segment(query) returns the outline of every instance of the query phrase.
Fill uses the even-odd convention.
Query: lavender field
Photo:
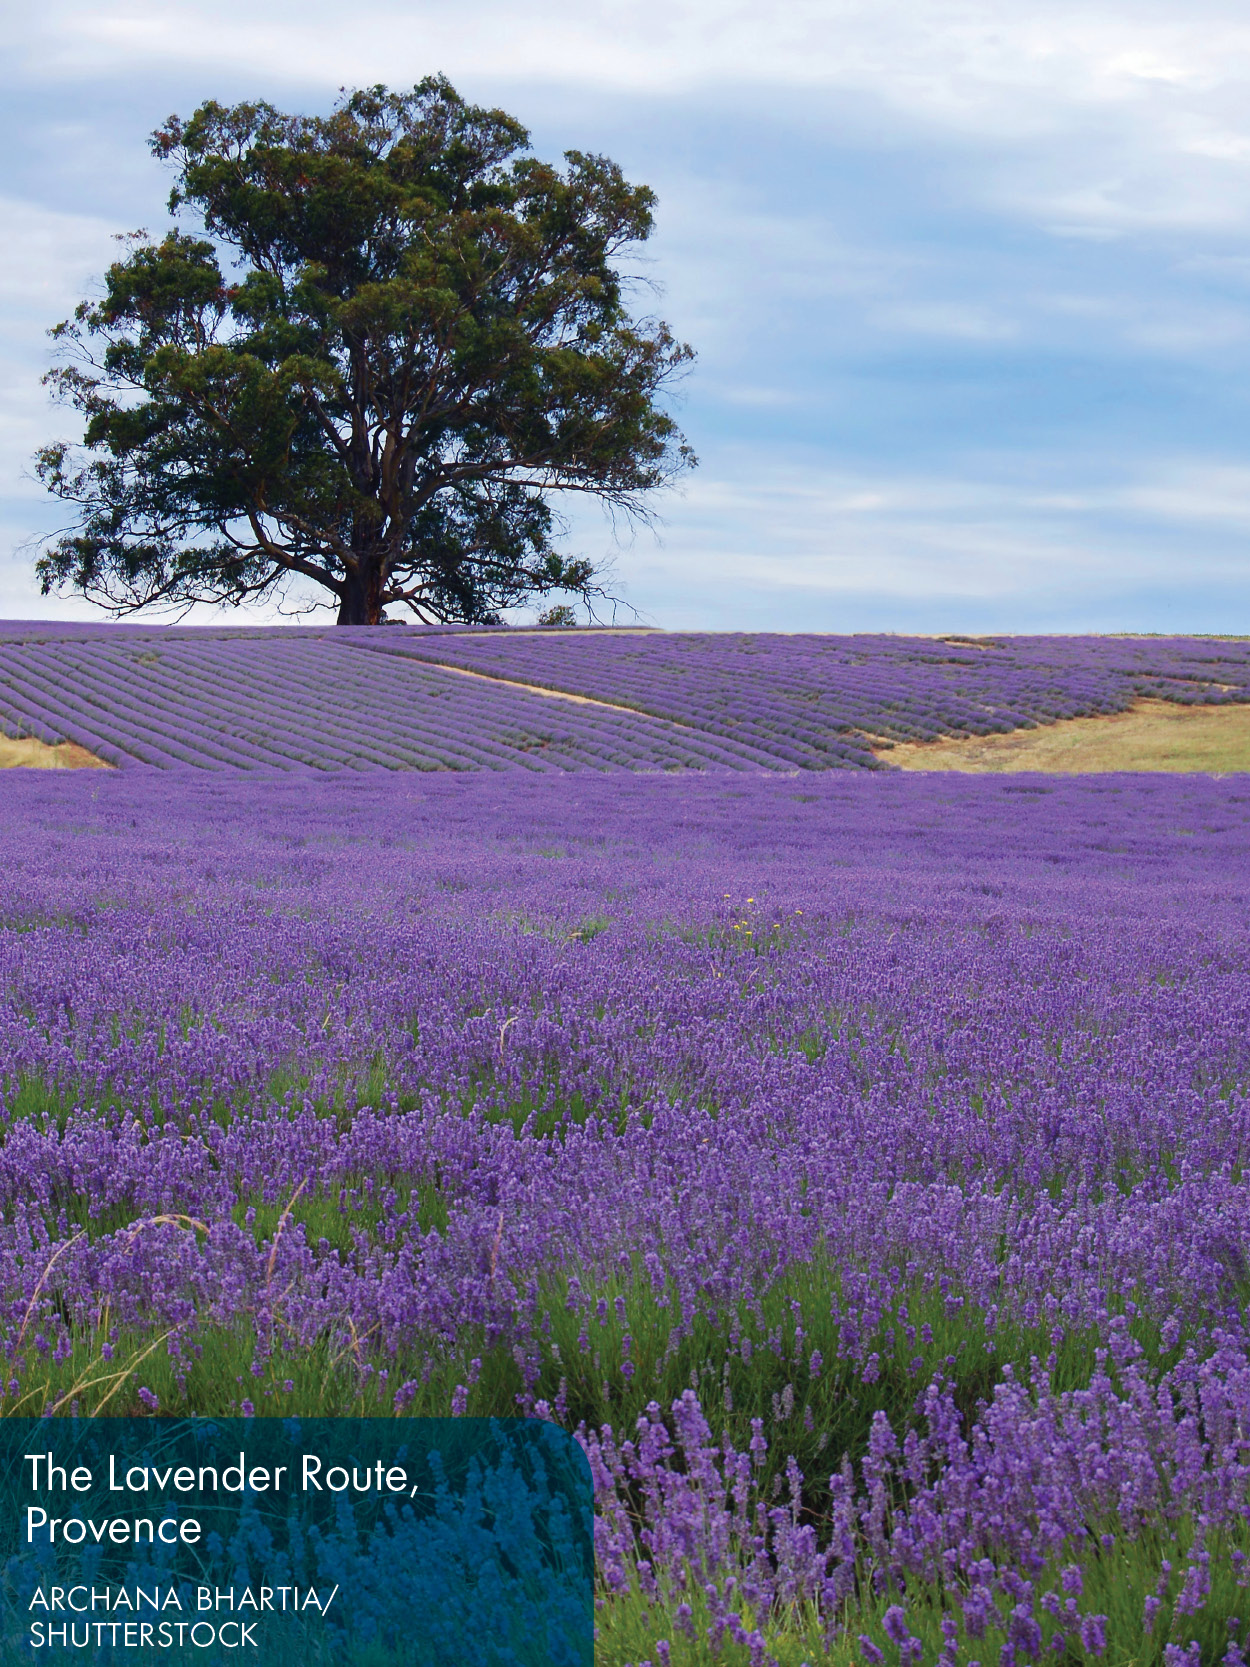
[[[0,625],[0,735],[78,744],[115,767],[262,771],[457,770],[805,771],[887,767],[893,743],[1012,732],[1072,717],[1122,712],[1143,698],[1209,706],[1250,701],[1250,642],[1211,639],[1069,638],[952,639],[478,630],[449,627],[356,630]]]
[[[1206,639],[1079,638],[1007,638],[1001,639],[677,634],[657,636],[521,633],[444,635],[379,632],[373,644],[384,651],[632,706],[659,718],[685,723],[719,739],[764,749],[780,767],[811,769],[873,766],[873,744],[1008,732],[1066,718],[1120,712],[1144,696],[1192,705],[1250,700],[1250,642]]]
[[[770,756],[665,721],[604,705],[574,704],[351,647],[320,633],[279,630],[247,634],[70,632],[44,640],[0,641],[0,724],[10,736],[30,734],[45,742],[74,741],[111,765],[133,768],[195,767],[219,770],[300,770],[653,769],[769,767]]]
[[[607,1663],[1153,1663],[1240,1663],[1250,1548],[1250,1189],[1250,778],[942,778],[870,771],[649,773],[481,768],[471,773],[185,768],[165,767],[4,778],[0,1276],[6,1411],[472,1414],[552,1418],[581,1433],[598,1485],[599,1661]],[[1243,645],[1145,646],[1146,670],[1092,662],[1070,698],[1120,700],[1124,677],[1170,678],[1182,698],[1243,691]],[[395,659],[357,647],[335,651],[370,665]]]

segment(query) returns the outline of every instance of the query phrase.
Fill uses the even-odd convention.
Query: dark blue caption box
[[[466,1419],[0,1419],[0,1662],[254,1663],[269,1667],[593,1667],[593,1512],[590,1467],[571,1436],[545,1422]]]

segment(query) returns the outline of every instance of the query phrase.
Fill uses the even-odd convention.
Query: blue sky
[[[266,97],[289,108],[328,108],[341,84],[408,83],[440,69],[471,99],[502,104],[529,125],[540,154],[574,147],[605,152],[660,193],[659,224],[644,270],[664,290],[658,308],[700,353],[679,410],[702,467],[661,506],[662,532],[618,540],[597,512],[577,519],[573,546],[614,563],[618,587],[646,621],[675,627],[930,631],[1250,631],[1250,20],[1226,0],[1070,4],[1048,0],[638,0],[626,5],[477,0],[338,6],[315,1],[47,4],[1,24],[4,264],[0,269],[0,617],[85,617],[85,605],[39,598],[26,544],[58,519],[28,474],[35,445],[70,428],[40,387],[48,326],[64,315],[114,254],[111,233],[162,226],[168,178],[145,150],[149,130],[204,98]]]

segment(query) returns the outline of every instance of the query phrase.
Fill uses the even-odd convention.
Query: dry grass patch
[[[107,769],[112,767],[103,760],[76,743],[66,742],[51,745],[32,737],[13,738],[0,735],[0,768],[74,769],[91,768]]]
[[[997,735],[900,744],[876,749],[881,760],[908,770],[933,771],[1087,773],[1119,771],[1209,773],[1250,772],[1250,705],[1189,706],[1149,699],[1122,713],[1061,720],[1049,725]]]

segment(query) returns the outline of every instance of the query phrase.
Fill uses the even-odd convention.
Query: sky
[[[509,109],[548,158],[571,147],[606,154],[659,194],[657,232],[644,251],[656,309],[699,354],[675,410],[701,464],[658,508],[658,531],[616,529],[596,510],[578,512],[568,548],[610,564],[629,619],[676,629],[964,632],[1250,631],[1250,11],[1225,0],[577,0],[356,0],[350,7],[317,0],[44,0],[0,20],[0,587],[0,618],[98,618],[81,600],[40,597],[32,573],[39,540],[65,519],[31,475],[36,446],[74,433],[71,413],[51,405],[40,380],[52,353],[45,332],[96,286],[122,232],[164,229],[170,177],[146,150],[151,129],[207,99],[265,98],[287,110],[328,111],[342,86],[410,83],[443,71],[468,99]]]

